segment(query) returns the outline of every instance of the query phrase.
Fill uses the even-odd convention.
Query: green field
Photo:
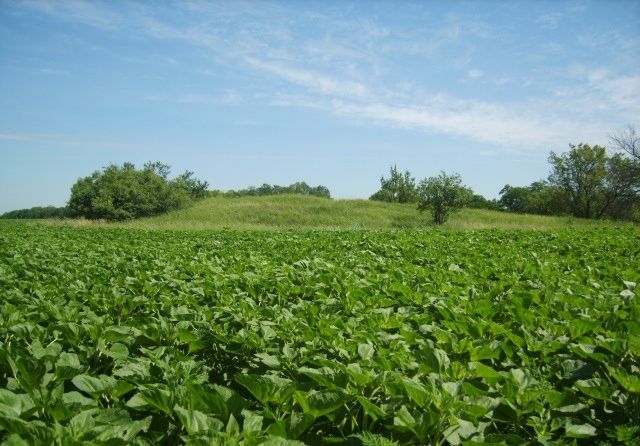
[[[114,227],[63,227],[36,223],[0,222],[0,440],[13,445],[138,444],[347,445],[474,444],[531,445],[638,444],[640,419],[640,310],[635,284],[640,280],[640,230],[630,227],[538,231],[400,230],[143,231]],[[130,225],[146,228],[179,226],[175,214]],[[199,228],[197,214],[207,212],[204,206],[183,211],[194,217],[185,226]],[[341,222],[340,205],[330,212],[332,221]],[[222,226],[229,215],[212,224]]]

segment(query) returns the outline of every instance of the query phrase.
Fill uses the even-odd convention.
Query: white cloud
[[[66,20],[72,20],[104,30],[121,32],[123,28],[146,38],[179,42],[208,51],[217,64],[231,66],[281,80],[284,84],[281,91],[273,91],[272,87],[252,96],[252,100],[279,106],[316,108],[376,125],[387,125],[455,135],[518,150],[547,150],[578,141],[600,142],[601,135],[613,127],[640,115],[640,75],[617,75],[606,69],[575,67],[567,73],[577,81],[569,85],[556,85],[547,93],[514,102],[482,101],[473,98],[461,99],[426,85],[413,85],[419,80],[418,74],[400,69],[404,78],[391,81],[388,72],[397,68],[395,57],[399,54],[429,58],[466,40],[490,38],[497,31],[475,17],[449,17],[440,28],[406,29],[385,27],[372,20],[347,20],[311,12],[293,17],[286,8],[270,3],[235,3],[186,2],[168,7],[152,3],[124,3],[126,9],[109,7],[110,3],[81,2],[49,2],[42,0],[31,5]],[[246,99],[236,90],[211,95],[194,92],[177,98],[149,95],[146,100],[170,100],[190,103],[234,104]],[[483,71],[471,65],[473,59],[471,51],[454,53],[456,58],[462,58],[456,69],[466,69],[469,80],[484,77]],[[557,28],[567,16],[561,12],[538,16],[537,23],[546,28]],[[533,83],[514,74],[492,81],[499,86],[510,83],[523,89]],[[321,23],[327,35],[310,37],[300,30],[310,23]],[[550,42],[544,47],[547,52],[562,51],[560,44]],[[616,34],[602,37],[605,42],[622,38]],[[174,15],[180,18],[180,26],[168,18]],[[11,139],[1,133],[0,139]]]
[[[335,101],[331,104],[334,111],[339,114],[374,120],[381,123],[404,128],[419,129],[440,133],[464,136],[474,140],[522,150],[543,148],[547,150],[561,142],[565,144],[570,141],[565,138],[575,127],[570,123],[565,121],[545,122],[533,114],[518,113],[508,107],[475,101],[461,101],[450,97],[449,105],[436,103],[428,105],[397,105],[381,103],[360,104]]]
[[[28,141],[33,139],[32,135],[25,134],[5,133],[0,133],[0,140],[19,141]]]
[[[468,77],[471,79],[476,79],[482,77],[484,73],[483,72],[483,71],[474,68],[468,71]]]
[[[243,98],[241,94],[235,90],[227,90],[221,93],[210,95],[200,94],[194,93],[186,94],[178,98],[176,102],[187,104],[199,104],[222,105],[237,105],[243,102]]]
[[[542,27],[546,29],[550,29],[552,30],[558,28],[560,24],[564,17],[564,14],[560,12],[553,12],[549,13],[543,14],[537,17],[536,22],[538,24]]]
[[[272,73],[280,78],[297,85],[305,87],[315,92],[327,95],[332,95],[344,97],[351,97],[364,98],[369,95],[368,88],[362,83],[338,79],[308,70],[288,66],[275,62],[267,62],[254,58],[247,58],[245,62],[254,67]]]

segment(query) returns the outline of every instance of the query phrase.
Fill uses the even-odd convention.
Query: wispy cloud
[[[0,133],[0,140],[15,141],[28,141],[33,140],[33,135],[26,134],[4,133]]]
[[[357,20],[300,10],[300,6],[284,6],[271,3],[223,3],[190,1],[169,6],[152,3],[127,3],[113,7],[108,3],[76,1],[34,2],[30,5],[44,12],[110,32],[126,29],[145,38],[177,42],[208,51],[214,64],[225,64],[243,72],[247,70],[266,79],[278,79],[280,87],[274,92],[272,86],[247,98],[240,90],[215,93],[192,91],[172,99],[181,103],[231,105],[252,100],[284,107],[302,107],[319,109],[373,125],[392,126],[460,136],[476,141],[518,150],[540,150],[584,138],[598,138],[617,120],[640,116],[640,76],[581,67],[573,73],[572,83],[510,101],[457,96],[421,81],[421,73],[397,66],[394,58],[397,54],[428,59],[461,43],[491,38],[498,31],[478,17],[448,16],[440,27],[396,27],[371,19]],[[451,62],[458,71],[473,80],[486,76],[483,71],[473,66],[473,45],[465,45],[465,49],[455,54],[460,63]],[[564,10],[548,12],[537,17],[537,24],[546,29],[557,29],[567,16],[570,5]],[[526,89],[527,84],[517,81],[523,76],[507,72],[492,82],[497,86]],[[615,32],[589,44],[599,45],[604,41],[630,42]],[[543,49],[551,54],[564,50],[560,43],[550,42]],[[325,35],[308,35],[303,29],[320,24]],[[403,72],[404,83],[387,75],[392,70]],[[160,95],[147,95],[147,100],[172,100]],[[176,59],[167,57],[166,62],[172,64]]]
[[[252,58],[247,58],[246,61],[249,65],[273,74],[280,78],[292,83],[309,89],[315,92],[327,95],[336,96],[366,98],[369,94],[368,87],[358,82],[338,79],[308,70],[288,66],[275,62],[267,62]]]
[[[515,112],[512,108],[476,101],[459,101],[452,97],[449,104],[434,104],[425,106],[415,105],[393,105],[382,103],[373,103],[361,105],[334,101],[332,104],[336,113],[374,120],[382,123],[399,127],[424,130],[432,132],[464,136],[476,141],[485,142],[520,151],[548,149],[565,140],[568,135],[580,131],[574,124],[565,120],[547,121],[534,114],[522,112]]]
[[[477,69],[474,68],[474,69],[469,70],[467,74],[470,79],[476,79],[482,77],[484,73],[481,70]]]
[[[60,75],[70,75],[69,71],[51,68],[42,68],[38,70],[39,73],[47,75],[55,75],[53,76]]]
[[[553,30],[559,27],[560,24],[564,17],[564,13],[560,12],[552,12],[548,13],[542,14],[536,18],[536,23],[540,25],[544,28]]]
[[[206,95],[193,93],[184,95],[178,98],[177,102],[188,104],[199,104],[222,105],[237,105],[242,103],[244,99],[240,93],[234,90],[228,90],[218,94],[210,95]]]

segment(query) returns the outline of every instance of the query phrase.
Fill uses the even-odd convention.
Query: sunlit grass
[[[418,212],[415,205],[386,203],[367,200],[333,200],[295,195],[232,198],[214,197],[205,199],[191,207],[159,216],[121,223],[97,223],[103,225],[152,230],[187,230],[232,229],[236,230],[306,229],[341,230],[348,229],[433,229],[428,212]],[[443,228],[456,230],[497,228],[502,229],[529,229],[546,230],[570,227],[587,229],[631,224],[579,219],[568,217],[554,217],[520,214],[474,209],[465,209],[453,214]],[[72,220],[65,223],[80,226],[95,224],[84,220]]]

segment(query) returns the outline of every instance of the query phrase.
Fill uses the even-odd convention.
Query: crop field
[[[64,227],[9,222],[0,224],[0,442],[10,445],[132,444],[137,445],[304,445],[473,445],[477,444],[534,445],[640,444],[640,307],[636,285],[640,280],[640,231],[632,228],[573,229],[548,231],[218,231],[148,231],[116,228]]]

